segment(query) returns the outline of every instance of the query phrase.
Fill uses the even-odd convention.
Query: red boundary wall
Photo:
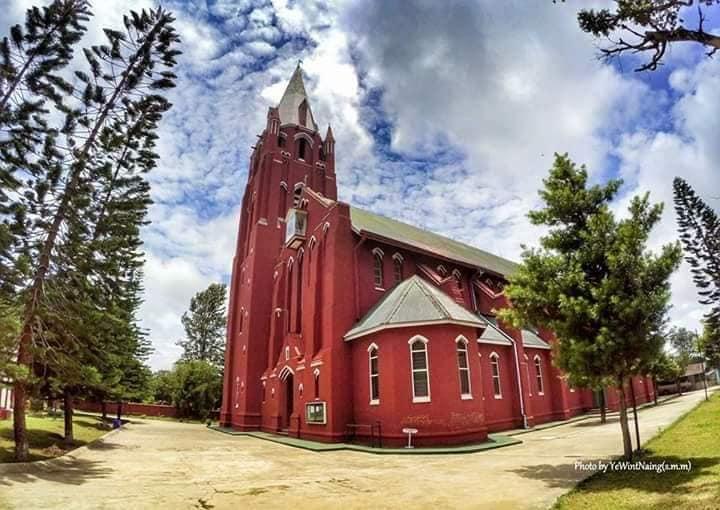
[[[122,402],[122,415],[139,415],[152,416],[169,417],[173,418],[177,417],[177,411],[174,406],[161,404],[150,404],[127,402]],[[102,409],[101,403],[82,400],[75,400],[75,406],[76,410],[101,413]],[[109,416],[113,416],[117,414],[118,402],[106,402],[106,411]]]

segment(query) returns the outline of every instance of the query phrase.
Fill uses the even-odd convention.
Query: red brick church
[[[517,264],[482,250],[338,201],[335,162],[335,142],[331,128],[321,137],[298,66],[278,106],[268,109],[267,124],[254,147],[243,201],[231,285],[221,424],[240,430],[260,430],[327,442],[345,441],[350,433],[364,440],[381,435],[383,445],[402,444],[406,439],[403,428],[415,428],[417,445],[450,444],[485,440],[489,432],[565,419],[597,406],[597,396],[588,390],[570,388],[552,361],[552,333],[530,329],[516,330],[494,320],[495,311],[509,304],[502,290]],[[633,385],[639,403],[654,398],[650,381],[637,378]],[[615,392],[608,391],[609,406],[617,405]]]

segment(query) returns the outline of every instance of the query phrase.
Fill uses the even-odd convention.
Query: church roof
[[[298,64],[278,105],[278,111],[281,124],[295,124],[304,126],[317,132],[318,128],[311,111],[309,99],[305,89],[302,71],[299,64]],[[305,101],[307,108],[307,115],[305,124],[300,122],[299,107]]]
[[[351,207],[351,220],[353,229],[357,232],[389,240],[393,240],[409,246],[418,249],[472,266],[482,268],[506,277],[512,275],[518,267],[516,263],[474,247],[393,219],[378,215],[355,207]]]
[[[496,344],[499,345],[512,346],[512,342],[508,339],[507,335],[502,332],[499,328],[490,321],[488,321],[488,325],[477,340],[482,343]]]
[[[383,329],[449,323],[472,327],[486,327],[487,322],[465,309],[438,288],[415,274],[397,285],[380,300],[345,336],[345,340],[351,340]]]
[[[522,335],[523,346],[526,347],[534,348],[551,349],[550,345],[539,337],[536,333],[528,329],[522,329],[521,333]]]

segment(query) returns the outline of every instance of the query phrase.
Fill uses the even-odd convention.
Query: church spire
[[[281,124],[297,124],[311,129],[317,132],[318,128],[313,116],[304,83],[302,70],[299,62],[290,80],[279,104],[278,108]]]

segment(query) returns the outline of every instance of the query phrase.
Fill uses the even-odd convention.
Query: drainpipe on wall
[[[521,374],[519,362],[519,355],[516,342],[513,338],[504,332],[500,327],[496,327],[487,320],[488,327],[492,327],[512,343],[515,361],[516,376],[519,392],[520,410],[523,421],[523,428],[528,429],[529,427],[527,417],[524,406],[524,395],[521,377]]]
[[[509,338],[513,345],[514,356],[515,360],[516,372],[518,386],[520,394],[519,393],[520,403],[520,409],[523,421],[523,429],[529,429],[528,422],[524,407],[524,393],[521,379],[521,375],[519,363],[519,353],[518,353],[516,341],[507,335],[505,335]]]

